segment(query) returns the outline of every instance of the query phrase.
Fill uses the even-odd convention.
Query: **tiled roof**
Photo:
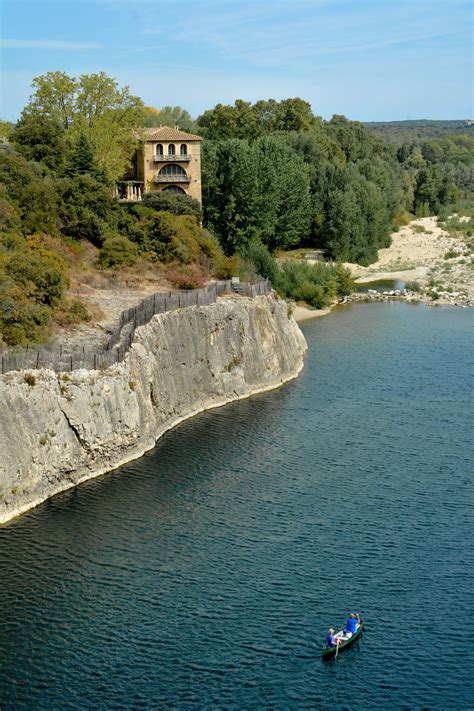
[[[142,134],[146,139],[148,141],[161,141],[159,140],[168,141],[201,141],[202,137],[197,135],[178,130],[170,127],[165,126],[158,128],[146,128],[141,130]]]

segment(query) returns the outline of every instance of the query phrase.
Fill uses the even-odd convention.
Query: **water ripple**
[[[467,311],[376,304],[343,309],[326,319],[304,325],[310,348],[302,377],[281,390],[199,416],[166,435],[150,453],[118,472],[93,481],[54,499],[0,531],[0,710],[103,709],[466,709],[474,706],[469,637],[474,632],[469,580],[472,575],[473,531],[472,379],[469,361],[472,348],[472,318]],[[350,608],[363,613],[367,627],[363,639],[333,662],[322,664],[319,647],[329,624],[338,625]]]

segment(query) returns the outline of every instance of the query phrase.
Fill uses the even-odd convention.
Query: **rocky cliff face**
[[[155,316],[149,323],[136,331],[134,342],[124,361],[106,370],[78,370],[68,373],[57,374],[49,370],[8,373],[0,378],[0,522],[5,522],[57,493],[136,458],[152,447],[163,433],[181,421],[201,411],[274,388],[295,377],[302,368],[306,342],[295,321],[288,314],[287,305],[270,295],[251,299],[239,297],[223,299],[209,306],[195,306]]]

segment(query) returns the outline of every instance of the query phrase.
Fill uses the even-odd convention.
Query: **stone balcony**
[[[175,154],[177,155],[163,154],[164,155],[155,154],[153,157],[154,162],[189,162],[192,158],[191,154],[187,153],[188,154]]]
[[[191,182],[190,176],[181,174],[169,175],[162,175],[158,174],[153,178],[154,182],[161,183],[171,183],[169,184],[178,183],[187,183]]]

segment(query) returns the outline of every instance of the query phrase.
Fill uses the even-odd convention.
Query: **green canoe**
[[[348,647],[361,636],[364,626],[362,618],[360,621],[360,625],[356,631],[351,637],[347,639],[344,634],[344,630],[337,632],[335,636],[337,638],[341,638],[342,641],[339,643],[338,647],[324,647],[322,650],[322,657],[326,659],[335,656],[337,649],[339,649],[339,653],[344,649]]]

